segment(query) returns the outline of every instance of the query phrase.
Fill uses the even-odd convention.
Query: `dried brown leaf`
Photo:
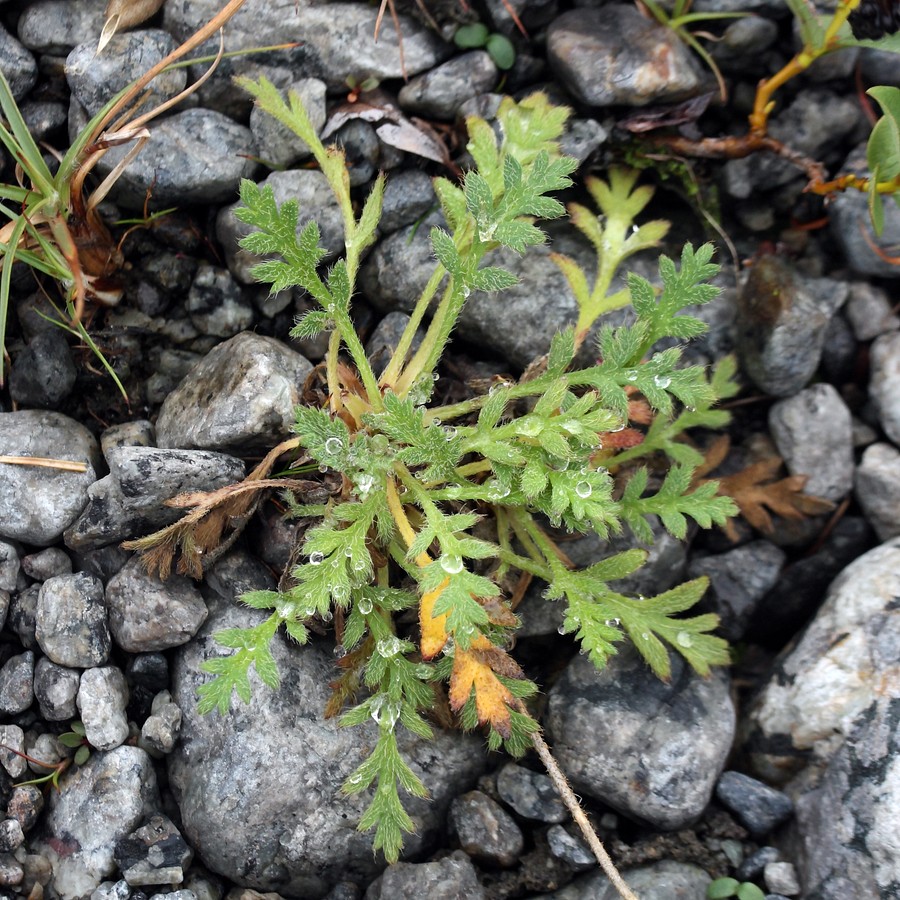
[[[109,0],[105,13],[106,18],[98,44],[97,53],[101,52],[116,33],[126,30],[142,23],[156,14],[162,6],[163,0]]]

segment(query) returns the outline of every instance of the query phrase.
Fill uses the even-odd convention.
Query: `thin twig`
[[[48,458],[22,456],[24,457],[0,455],[0,463],[50,468],[65,471],[81,473],[87,471],[87,464],[83,462],[78,461]]]

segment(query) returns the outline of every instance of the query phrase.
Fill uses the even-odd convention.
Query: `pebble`
[[[350,187],[359,187],[368,183],[374,176],[378,167],[382,147],[375,129],[371,124],[360,119],[351,119],[334,133],[328,140],[344,150]]]
[[[453,799],[449,807],[448,822],[461,847],[471,859],[489,866],[508,868],[518,863],[524,849],[524,838],[521,830],[510,815],[494,800],[480,791],[471,791]]]
[[[39,2],[28,4],[18,21],[18,36],[25,46],[39,54],[64,55],[70,52],[76,45],[93,40],[95,44],[103,25],[106,0],[67,0],[63,2],[56,0],[39,0]]]
[[[175,391],[165,399],[156,424],[158,441],[161,447],[213,449],[229,452],[267,451],[289,435],[294,419],[294,407],[299,401],[302,386],[312,367],[305,358],[277,340],[247,332],[216,346],[192,370]]]
[[[141,728],[140,745],[153,756],[166,755],[172,751],[179,734],[182,720],[182,712],[178,705],[174,703],[168,691],[162,691],[153,699],[151,714],[145,721]]]
[[[120,447],[149,447],[155,445],[155,431],[151,422],[147,420],[136,420],[111,426],[103,431],[100,437],[101,449],[107,461],[109,452]]]
[[[474,867],[468,857],[459,850],[438,861],[415,864],[400,862],[387,868],[383,875],[366,891],[366,900],[416,900],[426,897],[436,900],[453,900],[460,897],[469,900],[482,900],[487,896],[479,881]]]
[[[328,257],[332,257],[343,250],[343,220],[338,203],[324,175],[320,171],[303,169],[271,173],[261,184],[261,188],[270,187],[279,208],[288,200],[295,200],[299,205],[297,235],[311,220],[316,222],[320,232],[320,245],[328,251]],[[254,266],[262,262],[262,258],[240,248],[238,244],[241,239],[257,229],[238,220],[234,213],[242,204],[234,203],[221,209],[216,220],[216,235],[224,251],[229,269],[239,282],[246,284],[254,284],[255,280],[251,272]]]
[[[0,590],[9,591],[13,591],[17,588],[19,573],[21,568],[21,564],[18,553],[15,546],[4,541],[0,541]]]
[[[389,234],[403,227],[414,223],[428,212],[437,203],[430,176],[418,169],[404,169],[390,175],[387,181],[384,193],[381,218],[378,226],[381,234]]]
[[[34,845],[34,850],[44,855],[52,864],[54,890],[62,900],[74,900],[88,896],[116,871],[115,852],[116,841],[140,826],[160,805],[156,776],[151,759],[140,748],[121,746],[107,752],[93,754],[85,764],[67,773],[60,782],[60,791],[48,793],[48,809],[41,838]]]
[[[21,408],[57,409],[70,394],[76,382],[77,372],[68,343],[60,331],[37,334],[15,358],[9,372],[9,384],[10,396]]]
[[[0,507],[4,512],[0,522],[0,537],[11,538],[40,548],[55,543],[84,507],[89,486],[95,481],[100,462],[99,445],[89,430],[74,420],[57,412],[26,410],[0,414],[0,430],[4,455],[60,458],[85,463],[85,472],[71,472],[43,467],[0,463]]]
[[[253,306],[244,298],[240,287],[228,271],[202,262],[197,270],[187,298],[186,307],[192,322],[201,334],[224,338],[231,337],[250,328],[255,319]]]
[[[14,779],[20,778],[27,769],[27,761],[18,754],[25,751],[24,732],[18,725],[0,725],[0,763],[8,774]]]
[[[405,111],[430,118],[454,120],[461,104],[477,95],[493,89],[498,77],[498,70],[488,53],[481,49],[458,55],[428,72],[410,80],[399,92],[398,101]]]
[[[38,71],[37,64],[32,54],[0,24],[0,58],[3,62],[2,68],[3,74],[10,86],[14,99],[19,102],[30,91],[36,82]]]
[[[293,131],[255,104],[250,114],[249,126],[265,156],[266,161],[276,168],[289,168],[297,162],[310,156],[311,151],[307,144]],[[319,78],[299,78],[290,83],[288,89],[280,92],[285,100],[289,91],[299,96],[316,133],[320,133],[327,117],[326,102],[327,85]]]
[[[40,582],[45,581],[53,577],[72,573],[72,561],[65,551],[57,547],[51,547],[34,553],[23,556],[21,563],[23,572],[30,578]]]
[[[854,472],[852,422],[850,411],[834,387],[826,383],[819,383],[773,405],[769,414],[769,428],[778,450],[791,474],[808,476],[803,492],[833,501],[842,500],[852,489]]]
[[[697,865],[665,859],[638,867],[624,870],[622,874],[625,881],[641,900],[699,900],[706,897],[706,889],[713,879]],[[599,870],[577,878],[569,885],[550,894],[540,895],[547,900],[620,900],[620,894],[603,872]]]
[[[764,878],[767,888],[771,891],[790,897],[797,896],[800,892],[800,887],[794,865],[789,862],[777,861],[768,863],[764,868]]]
[[[900,451],[894,445],[882,442],[873,444],[866,449],[856,471],[855,494],[865,514],[881,541],[885,541],[900,534]]]
[[[0,853],[8,853],[14,851],[24,843],[24,834],[20,823],[14,819],[5,819],[0,824]]]
[[[44,795],[37,785],[22,785],[13,788],[6,810],[6,815],[18,821],[24,833],[28,833],[36,824],[44,805]]]
[[[161,814],[154,814],[146,824],[115,842],[115,861],[128,885],[134,887],[165,884],[178,884],[183,881],[185,870],[189,867],[194,855],[177,828],[167,817]]]
[[[763,846],[754,852],[744,860],[736,870],[735,877],[740,881],[755,881],[761,879],[766,865],[781,860],[781,853],[777,848],[770,846]]]
[[[16,634],[23,645],[32,650],[38,650],[39,646],[35,638],[36,616],[38,598],[40,589],[40,585],[33,585],[12,595],[9,601],[7,624]]]
[[[0,670],[0,714],[9,716],[24,712],[34,700],[33,687],[34,663],[34,653],[29,650],[23,653],[12,656],[5,662]]]
[[[716,796],[755,837],[761,837],[772,831],[789,818],[793,811],[793,806],[789,797],[784,793],[774,789],[751,777],[735,771],[726,771],[721,777],[716,786]]]
[[[104,664],[109,657],[111,642],[103,584],[97,577],[84,573],[53,577],[42,584],[38,597],[35,624],[35,637],[41,649],[50,660],[62,666],[87,668]]]
[[[672,680],[667,684],[655,678],[634,649],[626,645],[600,673],[586,656],[576,656],[550,692],[546,721],[556,758],[576,790],[604,803],[642,823],[664,830],[678,829],[694,821],[706,807],[731,748],[735,719],[726,672],[716,669],[708,680],[692,674],[680,657],[672,657]],[[601,743],[595,739],[600,729],[605,737]]]
[[[703,601],[704,605],[709,606],[721,617],[721,624],[717,632],[730,641],[737,641],[743,638],[749,622],[762,598],[776,585],[787,558],[785,552],[769,541],[757,540],[720,554],[694,557],[688,567],[688,575],[692,578],[707,576],[710,580],[710,587]]]
[[[849,298],[846,305],[845,311],[857,340],[862,342],[872,340],[883,334],[900,329],[900,316],[893,312],[891,302],[886,292],[880,288],[865,282],[858,282],[851,285]]]
[[[869,396],[876,410],[881,426],[888,437],[895,445],[900,445],[900,332],[891,332],[878,337],[871,346],[871,375],[869,387]]]
[[[577,870],[591,868],[596,865],[596,860],[590,849],[580,836],[572,834],[559,824],[550,827],[546,834],[548,846],[551,854],[556,858],[565,862]]]
[[[49,721],[66,721],[75,718],[77,713],[76,700],[80,683],[80,672],[54,662],[43,656],[35,666],[34,691],[42,716]]]
[[[519,815],[527,819],[547,823],[561,823],[568,819],[569,813],[549,777],[545,774],[527,769],[513,762],[508,762],[497,775],[497,792],[501,799]]]
[[[67,105],[61,102],[53,101],[31,100],[21,105],[20,109],[30,133],[39,141],[48,139],[53,132],[63,129],[67,122],[68,116]]]
[[[128,688],[121,670],[116,665],[89,669],[82,673],[77,699],[77,705],[85,731],[85,737],[91,745],[99,750],[111,750],[118,747],[128,738],[129,730],[125,710],[128,700]]]
[[[698,94],[703,90],[704,79],[698,64],[685,45],[672,30],[660,25],[655,19],[642,16],[635,8],[627,5],[611,5],[603,9],[581,8],[564,13],[551,23],[547,31],[547,56],[550,67],[562,83],[580,102],[593,106],[627,105],[632,106],[676,102]]]

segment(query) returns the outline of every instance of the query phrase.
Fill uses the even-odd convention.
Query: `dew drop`
[[[360,614],[367,615],[371,613],[373,609],[373,601],[365,596],[358,601],[357,607]]]
[[[471,292],[470,288],[468,286],[464,286],[462,290],[462,294],[464,298],[468,298],[470,296]]]
[[[641,636],[642,640],[649,641],[651,635],[647,632],[642,632]]]
[[[320,464],[318,467],[318,471],[321,473],[325,473],[329,471],[329,467],[324,464]]]
[[[352,785],[357,785],[361,783],[363,779],[361,774],[353,774],[348,778],[348,782]]]
[[[378,433],[373,435],[370,440],[370,445],[373,452],[377,454],[382,454],[387,451],[389,443],[388,438],[383,434]]]
[[[690,633],[683,631],[679,631],[676,636],[676,641],[678,645],[684,648],[690,648],[693,643],[693,639]]]
[[[604,624],[609,627],[615,627],[620,625],[620,619],[616,617],[615,618],[607,619]]]
[[[626,425],[625,421],[623,420],[615,427],[609,430],[612,433],[617,433],[622,431],[625,429]]]
[[[431,420],[431,424],[436,427],[441,425],[441,421],[440,419],[435,417]]]
[[[337,455],[343,450],[343,443],[340,438],[334,437],[330,437],[325,441],[324,448],[325,452],[330,455]]]
[[[460,573],[463,569],[463,561],[461,557],[455,555],[445,554],[440,557],[439,563],[442,569],[448,574],[452,575]]]
[[[396,636],[380,639],[376,644],[376,650],[380,656],[386,659],[392,658],[398,654],[402,648],[401,642]]]
[[[670,386],[671,382],[671,378],[667,376],[659,375],[654,376],[654,384],[659,388],[664,389]]]
[[[457,434],[457,429],[452,426],[445,426],[443,430],[445,438],[448,442],[453,440]]]
[[[415,675],[421,680],[425,681],[430,679],[432,672],[432,668],[424,663],[420,663],[415,668]]]
[[[330,610],[326,610],[326,611],[322,613],[320,617],[322,621],[326,624],[330,623],[333,619],[333,615]]]
[[[334,648],[333,653],[336,658],[340,659],[346,656],[348,651],[342,644],[337,644]]]
[[[316,611],[317,611],[315,606],[307,606],[304,610],[304,618],[310,618],[315,615]]]
[[[558,634],[563,635],[567,634],[567,630],[565,624],[563,623],[558,626],[557,630]]]
[[[436,372],[432,374],[432,379],[434,382],[438,382],[440,378],[440,374]]]
[[[350,587],[344,584],[336,584],[331,590],[332,597],[335,603],[342,605],[348,601],[350,597]]]
[[[581,499],[586,499],[592,495],[592,487],[590,483],[586,481],[579,481],[575,487],[575,492]]]
[[[352,558],[353,552],[352,548],[348,547],[344,549],[344,556],[348,558]]]
[[[511,383],[507,381],[501,381],[492,385],[489,391],[489,395],[494,395],[498,392],[505,389],[509,388],[511,385]]]
[[[633,370],[629,370],[626,374],[626,380],[630,382],[634,382],[638,380],[638,375],[637,371]]]
[[[390,729],[396,722],[400,712],[400,706],[398,702],[383,696],[377,696],[372,701],[370,708],[370,714],[375,722]]]
[[[365,473],[360,475],[357,481],[357,487],[359,492],[363,497],[371,491],[374,486],[375,480],[372,475]]]
[[[325,558],[324,553],[317,551],[313,551],[309,556],[309,564],[316,566],[321,564]]]
[[[536,417],[528,416],[519,421],[516,425],[516,432],[526,437],[536,437],[541,431],[543,427],[543,423]]]
[[[368,563],[365,557],[361,557],[353,562],[352,569],[356,572],[362,572],[366,571],[368,567]]]

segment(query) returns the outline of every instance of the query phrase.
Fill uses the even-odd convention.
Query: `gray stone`
[[[297,231],[298,235],[310,221],[316,221],[321,235],[320,244],[332,256],[342,251],[344,241],[343,222],[339,206],[323,174],[314,170],[291,170],[282,172],[273,172],[261,183],[263,187],[271,187],[276,203],[280,206],[289,200],[295,200],[299,205],[299,211]],[[219,211],[216,223],[216,235],[224,250],[229,269],[239,281],[245,284],[256,283],[250,270],[263,260],[259,257],[238,247],[238,241],[256,229],[236,219],[234,212],[241,204],[235,203]]]
[[[853,561],[834,581],[817,615],[798,642],[777,662],[772,676],[750,711],[747,751],[759,776],[771,783],[782,783],[795,772],[804,757],[829,759],[855,725],[867,718],[878,703],[900,696],[900,690],[891,675],[900,651],[900,612],[895,601],[900,592],[900,538],[894,538]]]
[[[550,779],[546,774],[529,770],[511,761],[501,769],[497,776],[497,792],[501,799],[519,815],[525,818],[546,823],[562,823],[569,817],[568,811]]]
[[[550,827],[546,833],[548,849],[554,857],[565,862],[576,870],[592,868],[596,865],[596,859],[590,849],[581,837],[567,830],[561,825],[557,824]]]
[[[386,184],[382,207],[382,214],[379,224],[379,230],[384,234],[388,234],[402,227],[412,224],[427,213],[435,203],[436,199],[430,177],[424,172],[418,169],[403,169],[389,176]]]
[[[472,860],[488,865],[507,868],[518,864],[524,848],[524,836],[514,820],[495,800],[478,790],[465,793],[451,802],[448,814],[448,821],[462,848]]]
[[[187,298],[186,307],[193,323],[201,334],[225,338],[233,336],[250,328],[254,320],[253,306],[244,299],[240,287],[228,271],[204,263],[199,266]]]
[[[560,152],[565,155],[574,157],[582,165],[595,150],[607,141],[609,134],[606,128],[594,119],[586,118],[572,118],[567,121],[565,131],[559,140]]]
[[[18,821],[14,819],[7,819],[0,822],[0,853],[8,853],[15,850],[23,844],[24,840],[24,833]]]
[[[852,189],[835,196],[829,208],[829,229],[843,254],[847,266],[859,274],[893,279],[900,277],[900,267],[878,255],[873,247],[884,256],[891,257],[895,252],[900,233],[900,207],[889,199],[884,204],[884,229],[880,236],[875,234],[870,219],[866,194]],[[838,170],[843,174],[855,174],[861,177],[868,177],[865,148],[863,144],[854,149]]]
[[[241,480],[244,476],[244,464],[235,457],[216,452],[147,447],[121,447],[110,450],[108,457],[110,474],[93,484],[88,492],[89,502],[82,515],[66,534],[67,545],[79,551],[95,549],[124,539],[138,536],[173,523],[182,517],[183,511],[165,505],[166,501],[184,491],[209,491]]]
[[[452,120],[456,117],[460,105],[465,101],[494,87],[498,77],[498,70],[488,53],[480,49],[459,55],[424,74],[410,80],[399,92],[398,99],[401,107],[406,111],[432,118]]]
[[[18,821],[24,833],[28,833],[36,824],[44,805],[44,797],[39,787],[35,785],[21,785],[14,788],[10,796],[5,815]]]
[[[12,399],[21,407],[52,409],[58,408],[70,394],[76,382],[77,372],[67,341],[60,331],[37,334],[15,359],[9,373],[9,388]]]
[[[0,522],[0,536],[15,539],[31,545],[46,546],[55,543],[65,530],[77,517],[87,501],[87,490],[95,480],[100,457],[97,441],[86,428],[72,419],[55,412],[28,410],[0,414],[0,444],[5,455],[61,458],[85,464],[85,472],[72,472],[37,466],[0,464],[0,509],[4,510]]]
[[[0,714],[9,716],[24,712],[33,702],[34,653],[29,650],[23,653],[10,657],[0,669]]]
[[[785,896],[797,896],[800,892],[800,887],[794,865],[790,862],[776,861],[767,864],[764,869],[764,879],[768,890]]]
[[[162,691],[154,697],[151,708],[151,714],[145,721],[141,729],[140,745],[152,755],[157,756],[168,754],[172,751],[179,734],[183,716],[180,707],[172,701],[169,691]]]
[[[791,474],[808,476],[803,492],[834,501],[840,500],[851,490],[853,483],[853,453],[851,413],[835,388],[831,384],[820,383],[805,389],[794,396],[773,405],[769,414],[769,427],[779,452]]]
[[[0,762],[7,773],[14,779],[19,779],[28,770],[27,760],[17,754],[25,752],[24,732],[18,725],[0,725]]]
[[[730,752],[735,722],[727,675],[718,669],[706,680],[692,673],[680,657],[672,657],[672,680],[666,684],[655,677],[632,647],[624,647],[600,673],[586,656],[579,655],[569,664],[559,682],[550,691],[546,722],[556,758],[576,790],[611,806],[638,821],[665,830],[680,829],[700,816],[710,799],[716,781]],[[597,734],[603,732],[604,739],[597,742]]]
[[[622,875],[629,886],[642,900],[699,900],[706,897],[706,889],[713,879],[697,865],[669,860],[662,860],[636,868],[623,871]],[[565,888],[545,896],[547,900],[619,900],[620,894],[600,869],[595,872],[578,878]]]
[[[716,787],[716,796],[755,837],[764,836],[788,819],[793,811],[793,805],[789,797],[783,792],[776,790],[753,778],[735,771],[729,771],[722,774]]]
[[[276,167],[287,168],[312,154],[307,144],[292,131],[255,104],[250,114],[249,126],[266,161]],[[318,78],[300,78],[289,84],[289,90],[299,96],[316,133],[320,132],[326,121],[326,84]],[[287,97],[288,91],[284,89],[282,96]]]
[[[98,39],[105,19],[104,11],[107,0],[42,0],[27,6],[18,21],[18,35],[23,44],[30,49],[41,54],[64,55],[78,44]]]
[[[891,302],[885,291],[873,285],[863,282],[851,284],[850,294],[845,311],[858,341],[869,341],[882,334],[900,329],[900,317],[893,311]]]
[[[762,391],[778,397],[791,396],[806,386],[818,367],[829,320],[846,296],[848,286],[823,279],[805,279],[782,257],[769,255],[759,259],[752,268],[745,284],[738,297],[737,347],[743,370]]]
[[[894,444],[900,445],[900,332],[891,332],[878,337],[871,346],[871,378],[869,388],[869,394],[878,415],[881,427]]]
[[[135,556],[108,583],[106,594],[111,630],[117,645],[129,652],[138,653],[168,649],[185,643],[195,634],[207,617],[207,609],[200,592],[191,580],[182,576],[173,575],[164,581],[146,571],[139,557]]]
[[[764,846],[747,857],[740,865],[735,872],[735,877],[740,881],[755,881],[761,878],[766,865],[781,859],[781,853],[777,848],[770,846]]]
[[[109,452],[120,447],[149,447],[155,445],[155,431],[152,423],[147,420],[136,420],[111,426],[103,431],[100,438],[101,449],[107,461]]]
[[[100,750],[111,750],[119,746],[127,739],[129,732],[125,710],[129,695],[124,676],[116,665],[87,669],[82,675],[77,698],[77,703],[86,738],[92,746]]]
[[[320,897],[339,880],[369,881],[382,867],[372,851],[372,834],[354,830],[371,797],[369,792],[347,796],[338,789],[375,746],[375,723],[349,729],[322,717],[335,673],[332,649],[321,642],[297,648],[278,636],[271,645],[282,683],[277,693],[263,687],[251,671],[253,702],[248,706],[235,699],[227,715],[199,716],[196,706],[196,689],[210,678],[199,669],[202,661],[222,655],[222,648],[213,643],[212,634],[222,628],[252,626],[263,619],[261,612],[237,605],[233,599],[247,589],[272,588],[271,578],[261,565],[240,554],[231,554],[214,565],[208,581],[219,598],[209,597],[210,617],[196,638],[176,652],[172,695],[184,713],[180,742],[167,760],[171,783],[180,808],[185,835],[210,869],[260,890],[275,890],[311,898]],[[470,787],[486,765],[479,739],[436,731],[434,741],[425,742],[398,728],[397,736],[402,756],[427,786],[432,800],[404,798],[404,804],[417,829],[406,838],[408,853],[422,852],[438,837],[449,800]],[[302,779],[284,779],[284,771],[304,772]]]
[[[900,534],[900,452],[893,444],[883,443],[876,443],[867,448],[856,471],[855,494],[873,528],[881,541],[885,541]]]
[[[57,664],[43,656],[35,666],[34,691],[42,716],[49,721],[66,721],[75,718],[77,710],[76,702],[80,681],[80,672]]]
[[[35,638],[35,623],[38,597],[40,589],[40,585],[32,585],[23,590],[18,591],[9,601],[7,626],[17,635],[23,646],[33,650],[38,650],[39,646]]]
[[[398,35],[390,16],[384,18],[377,42],[375,36],[376,8],[353,2],[315,3],[304,0],[297,6],[293,0],[265,0],[240,9],[228,25],[228,50],[238,50],[297,41],[298,45],[289,56],[293,68],[307,76],[319,78],[336,90],[346,89],[346,78],[353,77],[360,81],[370,76],[380,80],[410,76],[433,67],[449,53],[449,47],[425,26],[405,15],[399,15],[399,26],[403,41],[403,63],[398,52]],[[220,10],[219,0],[175,0],[165,5],[165,25],[177,39],[184,39]],[[238,64],[233,71],[238,74],[246,67]]]
[[[86,668],[103,664],[108,658],[111,646],[103,584],[97,577],[83,573],[53,577],[42,584],[38,597],[35,637],[43,652],[54,662],[63,666]]]
[[[41,582],[53,577],[72,573],[72,562],[68,555],[65,551],[57,547],[51,547],[22,557],[22,569],[28,577]]]
[[[368,183],[374,176],[379,163],[382,146],[374,126],[356,117],[347,122],[329,138],[329,142],[341,148],[345,155],[346,169],[351,187],[358,187]]]
[[[101,884],[91,893],[90,900],[129,900],[131,893],[131,889],[126,881],[123,879],[116,882],[108,881]]]
[[[420,900],[423,896],[432,900],[457,900],[462,897],[468,900],[482,900],[486,896],[471,862],[464,853],[457,851],[439,861],[416,864],[399,863],[389,867],[381,878],[370,886],[365,895],[365,900]]]
[[[306,359],[275,339],[251,333],[243,333],[215,347],[190,373],[174,392],[164,402],[157,421],[158,441],[161,447],[206,448],[237,452],[268,450],[288,435],[303,384],[312,367]]]
[[[66,79],[74,95],[90,117],[96,115],[107,102],[167,56],[176,46],[170,34],[158,29],[147,29],[114,35],[101,53],[97,54],[97,36],[93,35],[89,40],[75,47],[65,60]],[[142,113],[175,96],[185,88],[187,77],[185,68],[176,68],[163,73],[155,78],[147,88],[149,95],[141,108]]]
[[[721,619],[720,634],[731,642],[741,639],[758,603],[776,583],[786,560],[786,553],[767,540],[757,540],[721,554],[693,558],[688,568],[690,578],[705,576],[710,579],[710,588],[704,603],[710,603]]]
[[[382,374],[393,357],[402,335],[411,317],[402,312],[390,312],[381,320],[372,333],[365,347],[366,354],[372,366],[374,372],[378,377]],[[421,328],[417,330],[409,349],[409,356],[413,355],[420,345],[424,337],[424,332]]]
[[[595,106],[643,106],[653,103],[677,102],[700,93],[705,85],[702,71],[684,43],[671,31],[627,5],[612,5],[602,9],[577,9],[564,13],[549,25],[547,36],[547,55],[550,66],[568,90],[581,102]]]
[[[258,153],[251,131],[220,113],[200,108],[182,110],[150,125],[150,137],[136,158],[127,165],[115,185],[113,193],[117,202],[129,208],[142,209],[149,190],[156,205],[216,204],[230,201],[236,195],[241,179],[252,176],[255,164],[251,159]],[[111,149],[98,164],[98,173],[107,174],[125,157],[131,145],[124,145]]]
[[[14,99],[19,102],[31,89],[37,80],[37,64],[31,53],[4,28],[0,25],[0,69],[10,86]]]
[[[46,857],[52,865],[54,890],[62,900],[83,900],[116,870],[114,855],[116,841],[129,833],[160,807],[156,777],[151,759],[139,748],[123,746],[108,752],[93,754],[85,765],[69,770],[60,781],[60,792],[50,792],[43,834],[35,849]]]
[[[29,131],[37,141],[46,140],[51,133],[63,128],[66,124],[68,116],[67,105],[61,102],[45,100],[26,101],[20,108]]]
[[[4,541],[0,541],[0,589],[8,592],[16,590],[21,563],[15,546]]]
[[[180,883],[193,858],[193,852],[173,823],[164,815],[156,814],[144,825],[116,842],[115,853],[116,862],[129,886],[141,886]]]

